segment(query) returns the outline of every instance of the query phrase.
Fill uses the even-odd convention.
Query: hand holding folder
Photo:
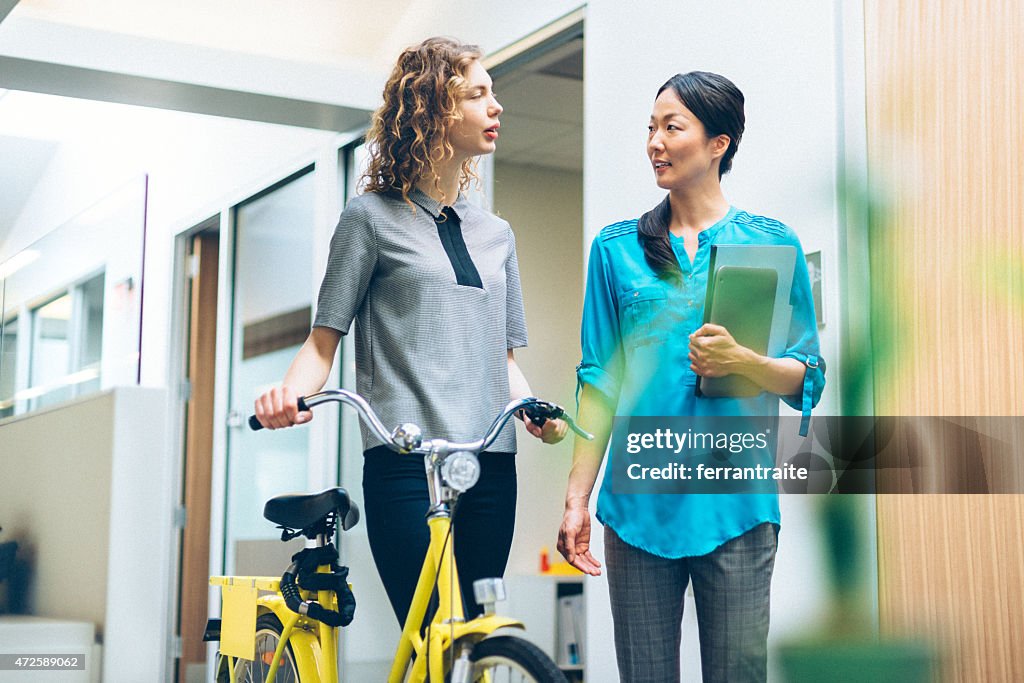
[[[789,320],[789,297],[795,260],[795,248],[787,246],[715,245],[712,250],[703,322],[722,326],[730,333],[737,343],[761,355],[774,354],[783,343]],[[760,394],[763,388],[741,375],[733,374],[718,378],[698,377],[696,391],[698,396],[717,397],[751,397]]]

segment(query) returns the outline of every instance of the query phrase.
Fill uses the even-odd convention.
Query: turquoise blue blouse
[[[658,278],[647,263],[637,236],[637,219],[607,225],[592,242],[582,325],[582,361],[577,369],[578,385],[589,384],[616,406],[615,416],[730,416],[743,415],[778,416],[778,395],[765,393],[749,398],[712,398],[695,396],[696,376],[690,368],[688,336],[702,325],[711,245],[717,244],[793,245],[797,251],[791,299],[793,313],[784,357],[793,357],[806,365],[804,386],[800,393],[780,398],[807,415],[823,391],[825,365],[820,356],[816,322],[806,261],[798,238],[790,228],[776,220],[732,209],[720,221],[699,233],[696,257],[691,264],[681,238],[669,237],[683,274],[682,284]],[[598,497],[597,516],[602,523],[612,528],[625,542],[659,556],[673,558],[702,555],[764,522],[781,523],[777,494],[617,494],[612,491],[611,476],[606,474]],[[607,473],[616,465],[616,452],[609,448]]]

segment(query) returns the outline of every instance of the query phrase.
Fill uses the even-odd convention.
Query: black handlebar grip
[[[249,426],[252,431],[258,431],[264,428],[255,415],[249,416],[248,422]],[[306,411],[310,410],[303,397],[297,397],[297,406],[300,411]]]
[[[523,410],[532,423],[539,427],[543,427],[547,420],[560,418],[564,413],[560,407],[554,404],[542,402],[542,403],[525,406]]]

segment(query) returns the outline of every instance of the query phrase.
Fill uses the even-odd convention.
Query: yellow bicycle
[[[494,634],[499,628],[525,628],[520,621],[495,614],[494,603],[505,598],[505,587],[500,577],[474,581],[474,596],[485,614],[466,620],[451,540],[452,510],[460,494],[476,484],[481,469],[477,455],[489,447],[511,416],[521,410],[536,423],[561,417],[580,436],[591,439],[561,407],[532,397],[510,402],[480,440],[460,444],[441,439],[423,439],[419,427],[405,423],[388,432],[364,398],[346,390],[328,390],[299,399],[299,408],[304,411],[329,401],[350,404],[381,441],[397,452],[423,456],[431,503],[426,517],[431,540],[395,654],[387,683],[449,682],[454,683],[522,681],[561,683],[567,679],[548,655],[524,638]],[[360,513],[343,488],[333,488],[317,494],[279,496],[267,502],[263,515],[282,529],[282,541],[302,535],[316,544],[299,552],[281,578],[213,576],[209,582],[222,588],[222,618],[209,621],[205,640],[220,640],[216,677],[218,683],[286,681],[338,683],[337,630],[352,621],[355,605],[345,567],[340,567],[333,540],[336,529],[347,530],[356,524]],[[435,596],[433,616],[424,623]],[[260,428],[254,417],[249,425]]]

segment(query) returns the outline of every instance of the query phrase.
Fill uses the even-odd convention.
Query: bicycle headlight
[[[477,456],[470,452],[461,451],[452,453],[446,458],[441,466],[441,474],[447,486],[461,493],[471,488],[477,483],[480,473],[480,465]]]

